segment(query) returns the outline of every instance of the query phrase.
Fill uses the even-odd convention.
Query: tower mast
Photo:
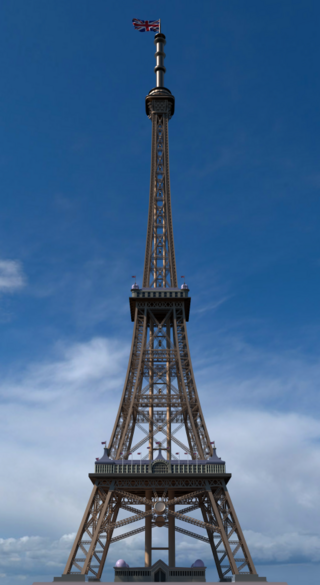
[[[146,112],[152,123],[151,169],[148,223],[143,279],[143,287],[164,288],[178,286],[177,279],[173,233],[170,186],[168,125],[169,119],[173,116],[175,101],[170,91],[164,87],[164,77],[166,70],[164,64],[165,55],[164,48],[166,41],[164,34],[160,33],[155,35],[156,54],[156,65],[155,69],[156,77],[156,87],[150,91],[146,99]]]

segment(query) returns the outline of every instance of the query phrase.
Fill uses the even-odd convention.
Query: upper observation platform
[[[158,287],[146,288],[139,288],[138,285],[134,284],[131,289],[130,305],[131,317],[132,321],[134,321],[135,313],[135,309],[137,302],[142,303],[149,302],[154,309],[156,304],[160,311],[162,308],[167,310],[171,304],[184,303],[185,317],[187,322],[189,319],[191,299],[189,296],[189,288],[185,283],[180,288],[170,287],[162,288]]]

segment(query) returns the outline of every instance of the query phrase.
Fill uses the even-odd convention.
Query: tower
[[[116,571],[116,580],[170,580],[204,580],[204,570],[198,566],[184,570],[175,566],[175,533],[179,532],[210,546],[221,581],[264,581],[257,573],[232,503],[227,485],[231,477],[210,439],[201,407],[192,367],[187,334],[190,306],[189,288],[186,284],[178,287],[175,257],[170,192],[168,122],[174,114],[175,102],[173,95],[164,85],[165,36],[159,32],[155,37],[156,51],[156,86],[146,97],[146,113],[152,124],[151,173],[147,235],[142,288],[134,284],[131,291],[130,308],[133,331],[132,344],[124,386],[111,437],[102,457],[95,464],[95,472],[89,475],[94,486],[66,565],[63,576],[55,580],[100,580],[109,549],[111,544],[141,532],[145,532],[145,566],[133,569],[122,564]],[[152,529],[168,530],[168,546],[160,548],[168,551],[168,566],[163,563],[155,568],[152,563]],[[141,527],[116,535],[116,529],[140,521],[144,522]],[[201,528],[203,533],[193,532],[181,526],[180,521]],[[143,457],[133,459],[133,454],[146,445],[148,453]],[[175,444],[188,456],[182,459],[173,452]],[[126,518],[118,520],[120,509],[131,513]],[[185,433],[185,443],[177,435],[183,428]],[[135,434],[138,429],[144,436],[135,442]],[[200,511],[202,520],[197,515],[189,516],[193,511]],[[158,434],[163,440],[155,442]]]

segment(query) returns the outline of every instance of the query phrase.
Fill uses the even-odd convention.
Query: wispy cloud
[[[294,411],[310,413],[314,412],[315,405],[319,406],[319,391],[320,364],[316,351],[313,356],[305,355],[299,347],[285,350],[274,347],[263,347],[257,336],[257,343],[247,341],[236,332],[234,327],[230,331],[222,330],[211,330],[203,335],[193,352],[197,383],[201,391],[202,401],[207,405],[214,400],[215,407],[226,409],[231,402],[234,407],[241,408],[246,404],[253,408],[276,409],[282,411]],[[257,323],[257,327],[261,332],[261,324]],[[254,330],[251,337],[255,340]]]
[[[220,307],[218,306],[220,306],[229,300],[233,295],[229,295],[223,297],[215,302],[205,305],[200,308],[193,310],[193,314],[197,314],[206,313],[209,311],[214,311]]]
[[[10,403],[19,402],[35,404],[39,409],[44,404],[56,404],[61,399],[68,405],[68,396],[72,400],[77,394],[77,398],[84,394],[83,400],[93,400],[88,390],[90,386],[94,388],[95,397],[102,392],[110,391],[122,383],[121,370],[122,362],[129,348],[119,343],[102,338],[94,338],[88,342],[66,345],[62,343],[56,346],[55,358],[38,363],[32,364],[26,368],[12,374],[4,375],[0,384],[0,397]]]
[[[0,293],[7,293],[15,291],[22,288],[26,284],[26,279],[20,262],[16,260],[0,260]]]

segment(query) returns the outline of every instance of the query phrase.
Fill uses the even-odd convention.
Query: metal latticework
[[[109,445],[111,457],[115,459],[127,458],[128,453],[134,453],[146,445],[149,451],[149,458],[153,460],[154,438],[158,433],[166,443],[167,459],[173,459],[172,443],[188,452],[192,459],[204,459],[212,455],[212,448],[201,407],[195,382],[188,345],[184,303],[182,299],[155,301],[148,298],[141,299],[136,303],[134,328],[131,355],[120,405]],[[135,427],[141,429],[144,422],[148,428],[144,438],[134,444],[133,440]],[[186,430],[187,445],[181,442],[175,435],[183,425]],[[171,425],[175,425],[174,432]]]
[[[256,575],[256,571],[228,492],[224,478],[208,479],[200,476],[196,481],[189,477],[186,481],[180,478],[170,479],[157,477],[132,480],[132,478],[99,478],[90,476],[96,482],[64,573],[88,575],[100,579],[110,544],[145,531],[146,525],[114,537],[114,530],[136,522],[150,520],[150,530],[156,526],[155,503],[160,499],[164,504],[163,518],[165,527],[169,528],[170,517],[201,529],[208,535],[196,533],[174,524],[175,531],[210,544],[221,582],[232,575]],[[132,515],[122,520],[117,520],[119,509],[132,512]],[[201,510],[203,520],[187,515],[194,510]],[[178,511],[173,510],[176,505],[193,504]],[[132,504],[142,506],[146,509],[132,508]],[[145,492],[149,497],[141,496]]]
[[[155,36],[157,64],[157,87],[149,92],[146,101],[146,112],[152,123],[151,179],[146,249],[142,289],[135,284],[130,298],[131,316],[134,323],[132,342],[127,372],[119,408],[108,447],[101,466],[90,477],[94,486],[63,575],[88,575],[99,581],[111,543],[145,532],[145,566],[150,568],[152,561],[152,530],[159,526],[168,530],[169,567],[175,567],[175,531],[210,545],[221,581],[229,580],[232,575],[250,575],[252,579],[258,578],[226,485],[231,476],[219,462],[209,437],[200,403],[191,362],[186,323],[189,317],[190,303],[187,284],[178,289],[173,236],[169,171],[168,122],[174,112],[174,99],[169,90],[163,87],[165,35],[159,34]],[[154,455],[155,438],[159,438],[167,457]],[[129,456],[147,447],[148,454],[142,460],[130,461]],[[114,535],[115,530],[136,522],[143,523],[138,528]],[[174,445],[188,454],[186,461],[180,461],[173,452]],[[195,532],[181,526],[179,522],[193,525]],[[118,519],[121,509],[128,515]],[[139,438],[135,440],[135,431],[139,431]],[[186,439],[180,436],[183,428]]]
[[[150,193],[146,249],[143,279],[143,287],[177,287],[177,277],[175,260],[170,189],[169,162],[168,121],[171,116],[172,104],[162,95],[162,100],[158,94],[157,99],[151,100],[148,105],[150,117],[152,121],[152,142],[151,165]]]

